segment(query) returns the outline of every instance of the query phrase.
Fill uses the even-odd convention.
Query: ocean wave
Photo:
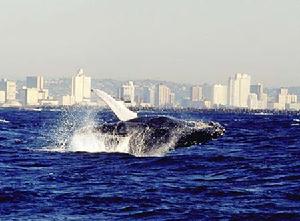
[[[4,119],[0,119],[0,123],[10,123],[10,121]]]

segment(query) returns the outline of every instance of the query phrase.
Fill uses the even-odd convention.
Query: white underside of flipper
[[[93,92],[107,104],[115,114],[121,121],[127,121],[131,119],[137,118],[137,113],[130,110],[125,106],[124,102],[115,100],[114,98],[105,92],[101,90],[97,89],[93,89]]]

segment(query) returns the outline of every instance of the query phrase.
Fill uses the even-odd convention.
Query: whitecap
[[[10,123],[10,121],[4,119],[0,119],[0,123]]]

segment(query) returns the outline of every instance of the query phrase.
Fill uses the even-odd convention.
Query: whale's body
[[[224,129],[220,124],[213,122],[204,123],[200,121],[186,121],[164,116],[146,116],[144,117],[140,117],[126,121],[121,121],[114,123],[104,123],[92,128],[92,132],[95,134],[100,134],[104,140],[105,145],[113,147],[119,145],[125,138],[129,139],[128,144],[128,153],[136,155],[144,155],[149,153],[153,153],[158,149],[168,146],[168,149],[172,149],[206,143],[206,142],[216,138],[224,134]]]
[[[85,133],[85,130],[91,130],[95,134],[100,134],[105,140],[104,142],[106,146],[116,146],[125,139],[129,139],[128,143],[129,153],[136,154],[144,154],[153,152],[163,146],[169,146],[169,149],[182,147],[186,147],[199,144],[202,144],[208,141],[216,138],[224,134],[225,129],[218,123],[212,122],[192,121],[187,121],[165,116],[139,116],[134,112],[131,111],[123,105],[114,100],[111,96],[100,90],[94,90],[98,96],[104,100],[109,105],[120,121],[113,123],[103,123],[92,128],[83,128],[81,132]]]

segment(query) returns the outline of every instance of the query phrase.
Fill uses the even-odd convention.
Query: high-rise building
[[[44,89],[44,81],[43,76],[28,76],[26,79],[26,87],[29,88],[36,88],[41,91]]]
[[[128,103],[132,106],[135,106],[135,87],[133,82],[131,81],[130,81],[127,83],[122,85],[120,89],[119,94],[120,99],[126,103]]]
[[[228,104],[231,106],[236,107],[247,108],[248,106],[248,98],[250,94],[250,87],[251,79],[250,75],[246,74],[239,73],[234,76],[229,78],[228,87]]]
[[[39,105],[39,92],[38,88],[37,88],[31,87],[33,88],[26,88],[25,91],[25,105],[28,106],[35,106]]]
[[[273,109],[284,110],[287,108],[292,109],[297,109],[299,105],[298,106],[297,99],[297,95],[291,94],[289,94],[288,89],[284,88],[281,88],[278,93],[275,103],[271,103],[269,107],[269,108]]]
[[[264,89],[262,84],[261,83],[257,83],[259,84],[251,85],[250,89],[250,93],[253,93],[257,95],[258,100],[260,100],[264,92]]]
[[[9,102],[17,100],[16,99],[16,82],[10,80],[4,79],[3,78],[0,82],[0,91],[4,91],[5,93],[5,102]]]
[[[225,85],[218,84],[214,84],[212,87],[212,105],[219,106],[223,106],[227,105],[227,86]]]
[[[143,87],[142,94],[142,99],[144,103],[148,103],[150,106],[154,106],[155,104],[155,87]]]
[[[194,86],[192,86],[191,89],[191,101],[194,102],[201,101],[203,97],[202,91],[202,87],[198,85]]]
[[[212,102],[213,96],[212,85],[210,85],[205,83],[205,84],[202,85],[202,99],[208,101],[210,101],[210,106],[211,104],[211,100]]]
[[[256,93],[250,93],[248,97],[248,105],[249,109],[258,109],[258,97]]]
[[[25,100],[24,104],[28,106],[35,106],[44,103],[44,104],[48,102],[53,101],[53,98],[49,96],[49,90],[44,88],[44,80],[43,76],[29,76],[27,77],[26,78],[26,88],[24,88],[25,92]]]
[[[0,91],[0,104],[4,104],[6,100],[6,95],[5,91]]]
[[[254,109],[266,109],[267,107],[268,101],[268,97],[266,93],[264,93],[264,89],[263,84],[259,83],[257,84],[253,85],[252,84],[250,88],[251,96],[252,101],[253,99],[255,100],[254,96],[252,96],[251,93],[252,94],[255,94],[257,98],[256,97],[257,103],[256,108],[253,107],[256,105],[252,104],[256,102],[254,100],[251,104],[251,108],[249,105],[249,108]]]
[[[72,78],[72,87],[71,96],[74,97],[74,102],[78,104],[85,102],[88,103],[90,102],[91,94],[91,77],[87,76],[84,72],[83,69],[79,69],[77,74]]]
[[[175,97],[174,93],[172,93],[170,88],[163,84],[158,84],[156,88],[156,94],[155,92],[156,98],[156,106],[162,107],[167,106],[171,106],[173,105],[175,101]]]

